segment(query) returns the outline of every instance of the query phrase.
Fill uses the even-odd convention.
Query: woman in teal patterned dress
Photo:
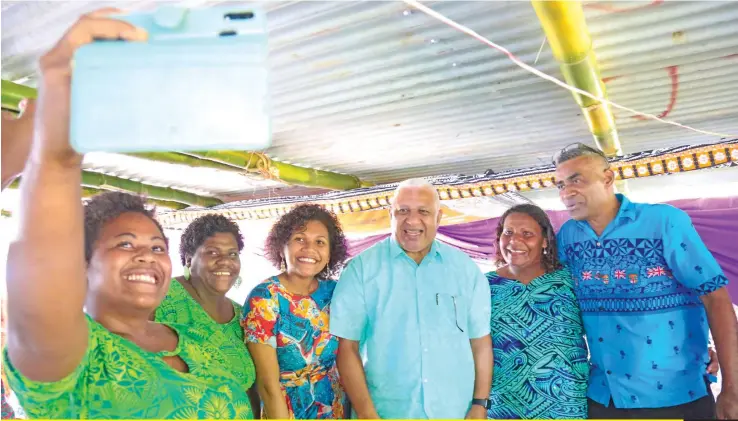
[[[149,321],[151,315],[167,293],[172,270],[165,233],[143,198],[114,191],[93,197],[83,208],[81,183],[82,159],[69,143],[71,65],[75,49],[96,39],[144,41],[147,34],[127,23],[105,17],[121,11],[106,9],[82,17],[40,61],[39,96],[30,159],[26,164],[20,189],[22,196],[18,240],[9,247],[7,271],[9,341],[3,355],[3,367],[9,384],[30,419],[233,419],[252,418],[251,406],[242,384],[232,373],[222,352],[209,342],[209,332],[195,327]],[[100,103],[99,107],[110,107],[116,104]]]
[[[586,419],[587,411],[586,391],[589,371],[586,346],[580,312],[573,290],[573,282],[570,273],[558,263],[554,230],[545,212],[534,205],[525,204],[512,207],[501,217],[497,230],[497,255],[499,263],[504,264],[498,271],[487,274],[491,290],[492,309],[491,330],[494,348],[494,379],[490,396],[491,406],[488,412],[489,419]]]

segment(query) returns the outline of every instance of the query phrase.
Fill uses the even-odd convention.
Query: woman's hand
[[[74,165],[81,164],[81,156],[71,148],[69,140],[70,102],[70,88],[74,54],[77,49],[96,40],[109,40],[142,41],[147,39],[146,32],[126,22],[106,17],[113,14],[122,13],[119,9],[106,8],[82,16],[66,33],[53,48],[41,57],[39,65],[40,71],[39,108],[36,123],[37,134],[36,138],[39,144],[34,145],[37,149],[34,158],[51,158]],[[125,104],[108,104],[100,103],[99,107],[110,107],[125,106]]]

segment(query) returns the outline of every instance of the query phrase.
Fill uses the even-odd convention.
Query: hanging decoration
[[[310,196],[285,197],[228,203],[207,209],[189,209],[161,214],[159,218],[162,224],[169,226],[189,223],[200,215],[211,213],[221,214],[233,220],[267,219],[277,217],[287,212],[296,204],[308,202],[319,204],[338,214],[344,214],[388,207],[397,183]],[[611,159],[611,165],[618,180],[664,175],[703,169],[738,165],[738,139],[713,144],[675,147],[631,154]],[[555,180],[553,164],[542,166],[495,173],[491,171],[474,176],[456,175],[428,178],[436,187],[442,201],[474,197],[488,197],[511,192],[522,192],[554,187]]]

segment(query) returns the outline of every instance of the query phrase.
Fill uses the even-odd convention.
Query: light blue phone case
[[[267,35],[265,14],[252,8],[227,5],[200,9],[165,7],[149,14],[134,14],[115,17],[146,29],[149,35],[148,42],[99,41],[83,46],[75,53],[72,79],[70,137],[73,148],[82,153],[95,151],[118,152],[161,151],[256,150],[267,148],[271,143],[271,132],[267,62]]]

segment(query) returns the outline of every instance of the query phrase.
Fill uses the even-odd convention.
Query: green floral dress
[[[210,316],[190,294],[179,281],[173,278],[167,295],[155,312],[155,320],[159,322],[173,323],[207,329],[211,332],[208,342],[220,349],[226,358],[229,369],[241,383],[244,390],[249,389],[254,384],[256,376],[254,363],[244,343],[244,333],[240,324],[241,306],[234,302],[234,317],[230,322],[223,324],[217,324]]]
[[[249,419],[253,417],[248,397],[245,390],[229,371],[226,358],[215,345],[209,342],[208,331],[191,326],[169,325],[180,337],[175,351],[152,353],[144,350],[132,342],[109,331],[101,325],[88,317],[88,349],[78,367],[66,377],[56,382],[35,382],[26,378],[13,367],[6,350],[3,355],[9,386],[16,394],[29,418],[54,419]],[[177,355],[188,365],[189,373],[183,373],[171,368],[161,357]]]

